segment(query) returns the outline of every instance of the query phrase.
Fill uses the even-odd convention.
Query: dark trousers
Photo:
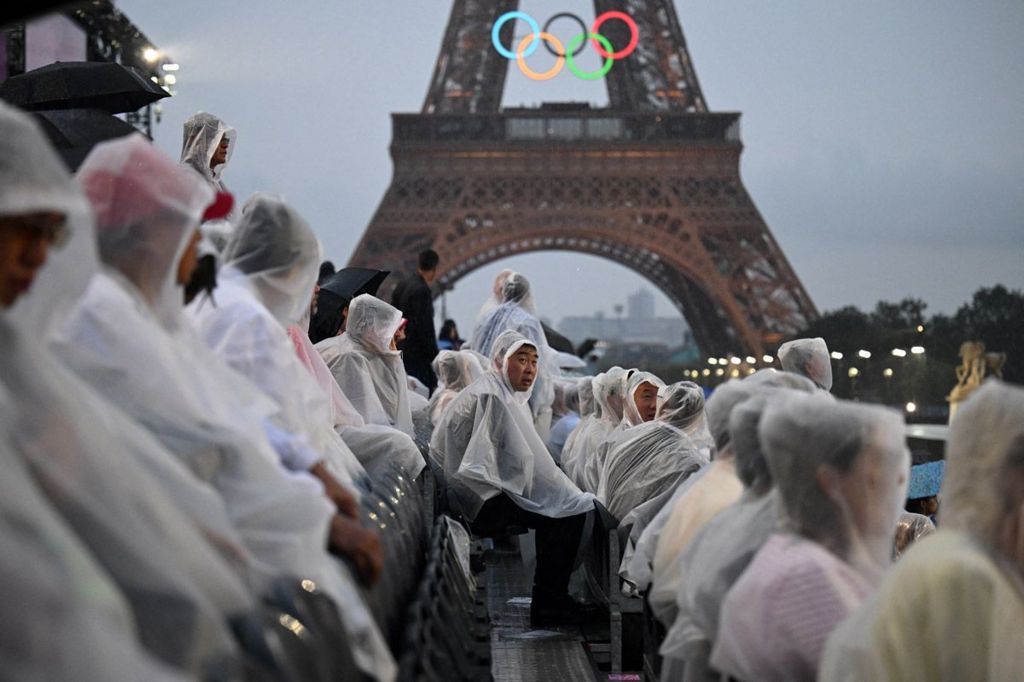
[[[431,365],[431,359],[420,356],[414,352],[407,350],[403,352],[403,361],[407,375],[415,377],[423,383],[429,390],[432,395],[437,385],[437,379],[433,372]]]
[[[559,600],[566,597],[577,551],[585,525],[586,513],[560,518],[552,518],[523,510],[509,497],[503,494],[486,501],[471,524],[475,532],[482,534],[496,534],[509,526],[518,525],[536,530],[536,568],[534,576],[533,595],[534,603]]]

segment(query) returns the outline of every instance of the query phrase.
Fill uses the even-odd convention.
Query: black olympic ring
[[[579,16],[569,12],[561,12],[550,17],[544,25],[542,31],[549,34],[549,28],[554,21],[560,18],[568,18],[573,20],[580,26],[580,32],[586,35],[588,31],[588,27]],[[565,57],[565,53],[560,53],[553,49],[547,41],[542,41],[543,45],[549,53],[557,58]],[[585,39],[572,54],[574,58],[578,56],[588,43]]]

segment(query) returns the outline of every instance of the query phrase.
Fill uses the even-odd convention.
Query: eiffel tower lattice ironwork
[[[635,53],[617,62],[606,77],[610,105],[606,108],[543,106],[537,109],[500,109],[508,62],[491,44],[491,27],[502,14],[518,9],[518,0],[455,0],[422,113],[393,115],[393,180],[349,264],[412,272],[418,251],[433,247],[441,257],[438,286],[450,287],[465,274],[496,260],[532,251],[563,250],[597,255],[622,264],[656,284],[682,312],[704,354],[752,354],[759,356],[805,326],[818,313],[740,180],[739,113],[709,113],[671,0],[594,0],[595,11],[623,10],[637,23],[640,39]],[[608,21],[600,31],[617,47],[629,42],[629,28],[621,21]],[[500,27],[503,45],[510,45],[514,21]]]

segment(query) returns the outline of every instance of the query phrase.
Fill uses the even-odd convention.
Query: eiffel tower
[[[427,96],[420,114],[393,114],[393,179],[349,263],[412,273],[419,250],[434,248],[442,258],[437,287],[450,289],[462,276],[495,260],[529,252],[559,250],[593,254],[624,265],[657,285],[681,311],[704,355],[763,355],[816,317],[817,311],[740,180],[739,113],[709,113],[671,0],[594,0],[596,16],[608,11],[625,12],[636,24],[639,42],[630,56],[616,61],[606,77],[610,106],[549,105],[528,109],[499,108],[509,61],[492,46],[491,29],[501,16],[518,8],[518,0],[455,0]],[[617,51],[630,42],[632,29],[622,20],[605,22],[599,31]],[[511,46],[514,20],[500,26],[500,45]]]

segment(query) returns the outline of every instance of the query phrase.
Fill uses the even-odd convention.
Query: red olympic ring
[[[610,53],[603,48],[598,42],[596,38],[592,38],[591,42],[600,56],[611,59],[618,60],[630,55],[636,49],[639,39],[639,31],[636,23],[630,16],[622,12],[616,11],[608,11],[597,17],[591,27],[590,33],[595,34],[599,34],[601,25],[607,21],[613,19],[617,19],[626,23],[630,30],[631,34],[631,38],[626,47],[614,53]]]

